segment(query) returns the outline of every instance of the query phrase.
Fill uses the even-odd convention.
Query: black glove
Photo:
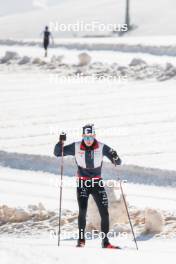
[[[113,160],[116,165],[120,165],[121,163],[122,162],[117,153],[115,150],[112,149],[110,150],[111,156]]]
[[[59,142],[67,141],[66,140],[66,133],[64,132],[62,132],[59,137]]]

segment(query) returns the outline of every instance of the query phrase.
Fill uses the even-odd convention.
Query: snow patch
[[[148,64],[143,60],[138,58],[134,58],[134,60],[133,58],[129,65],[132,66],[144,65]]]
[[[19,58],[19,54],[16,52],[10,51],[6,51],[5,56],[0,59],[0,63],[8,63],[9,61],[18,60]]]
[[[116,224],[121,223],[128,223],[128,220],[125,207],[124,204],[123,199],[121,195],[118,196],[119,193],[116,192],[120,189],[117,186],[119,182],[113,181],[112,182],[116,187],[109,187],[109,184],[111,181],[107,181],[105,187],[108,198],[109,212],[110,224],[110,228],[113,228]],[[100,230],[100,216],[96,205],[94,200],[92,196],[91,196],[89,201],[88,212],[88,229]]]
[[[78,57],[79,57],[79,64],[80,66],[84,66],[90,64],[91,60],[91,56],[87,53],[83,52],[85,53],[80,53]]]
[[[19,65],[23,65],[29,63],[30,63],[31,59],[31,58],[27,56],[23,56],[19,61],[18,63]]]
[[[155,209],[151,209],[149,208],[145,210],[145,232],[148,233],[161,233],[164,229],[164,223],[165,225],[164,219],[162,213]]]

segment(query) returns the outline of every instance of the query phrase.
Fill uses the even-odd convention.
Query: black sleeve
[[[64,156],[72,155],[73,157],[75,154],[75,143],[74,143],[64,146]],[[62,151],[61,144],[59,141],[55,146],[54,150],[54,154],[56,157],[60,157],[62,155]]]
[[[115,159],[113,159],[112,152],[113,151],[115,151],[113,149],[106,145],[104,145],[103,148],[103,156],[106,156],[111,162],[116,164],[117,165],[121,165],[122,162],[119,156],[117,154],[117,158]]]

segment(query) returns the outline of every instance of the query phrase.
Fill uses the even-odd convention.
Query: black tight
[[[101,220],[101,230],[105,235],[106,236],[109,231],[109,221],[108,204],[108,200],[106,192],[104,188],[104,187],[97,183],[96,182],[95,186],[87,187],[83,184],[81,186],[77,187],[77,197],[79,208],[78,224],[79,230],[79,239],[84,239],[86,223],[86,218],[88,203],[88,199],[90,194],[92,195],[98,208],[100,214]],[[104,239],[108,240],[107,238]]]

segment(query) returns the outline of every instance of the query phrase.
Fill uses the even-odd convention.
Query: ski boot
[[[81,247],[82,249],[85,245],[85,239],[78,239],[77,244],[76,248],[77,247]]]
[[[115,246],[110,243],[111,242],[105,242],[107,243],[103,242],[102,243],[102,248],[113,249],[122,249],[118,246]]]

